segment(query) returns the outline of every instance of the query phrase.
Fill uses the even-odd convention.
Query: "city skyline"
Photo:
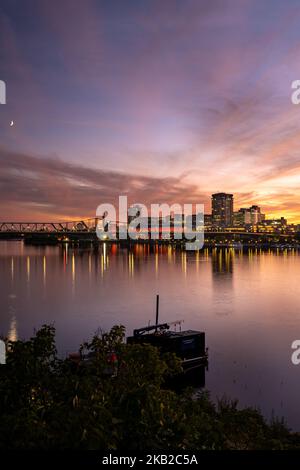
[[[298,62],[300,5],[295,1],[282,2],[196,1],[125,1],[105,2],[90,0],[74,5],[70,0],[63,0],[58,7],[48,0],[19,2],[3,0],[0,7],[1,79],[6,83],[7,103],[0,106],[0,218],[14,220],[54,220],[77,219],[94,215],[98,205],[103,202],[114,202],[120,194],[126,194],[131,202],[152,203],[204,203],[207,212],[210,207],[210,194],[221,191],[234,193],[236,206],[243,207],[259,204],[270,218],[286,217],[289,222],[300,223],[300,156],[298,146],[298,136],[300,128],[300,108],[291,103],[291,83],[300,77]]]
[[[204,206],[204,226],[208,225],[224,227],[252,226],[267,222],[273,222],[280,221],[286,225],[298,227],[300,228],[300,224],[294,224],[281,215],[280,217],[274,218],[269,214],[262,213],[260,205],[254,204],[248,207],[236,207],[234,201],[234,194],[219,192],[211,195],[211,207],[209,212]],[[31,224],[51,224],[51,222],[58,223],[78,222],[86,220],[95,220],[99,218],[96,213],[96,216],[88,217],[84,217],[76,220],[67,218],[64,222],[62,219],[58,220],[20,220],[9,219],[0,221],[2,225],[6,223],[13,226],[14,223],[19,224],[23,224],[27,222]],[[176,205],[162,203],[160,218],[176,217],[176,212],[173,210],[181,205]],[[129,204],[127,209],[128,213],[128,220],[141,216],[138,212],[134,217],[129,214],[130,207],[139,207],[138,203]],[[190,206],[194,217],[197,213],[194,203],[189,203]],[[151,213],[151,204],[144,208]],[[170,216],[164,216],[164,215],[169,208],[170,212]],[[160,204],[155,203],[155,211],[157,211]],[[222,210],[226,213],[224,220],[222,220]],[[184,213],[184,204],[181,208],[182,212],[181,217]],[[229,197],[229,208],[226,201]],[[116,213],[118,213],[118,208],[115,207]]]

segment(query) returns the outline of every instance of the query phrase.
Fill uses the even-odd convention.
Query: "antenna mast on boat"
[[[155,331],[157,331],[158,320],[159,316],[159,294],[157,294],[156,297],[156,326]]]

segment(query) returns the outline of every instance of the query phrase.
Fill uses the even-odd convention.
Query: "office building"
[[[214,226],[219,227],[227,227],[233,225],[233,195],[225,193],[217,193],[212,195],[212,222]]]

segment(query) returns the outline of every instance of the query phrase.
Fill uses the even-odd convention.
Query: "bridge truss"
[[[5,233],[10,234],[16,233],[20,234],[31,233],[62,233],[95,232],[97,224],[99,219],[95,218],[91,218],[82,220],[61,222],[0,222],[0,233]]]

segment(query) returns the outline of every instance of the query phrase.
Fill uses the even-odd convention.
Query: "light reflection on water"
[[[268,418],[273,412],[279,416],[285,416],[291,427],[300,431],[300,412],[297,407],[300,388],[300,366],[293,366],[290,361],[292,340],[300,338],[299,292],[300,254],[294,251],[268,251],[250,250],[244,253],[232,249],[222,250],[204,250],[198,253],[175,251],[171,247],[138,245],[129,251],[116,245],[104,245],[97,250],[73,248],[67,244],[61,247],[41,247],[25,246],[20,242],[2,242],[0,244],[1,315],[0,332],[12,339],[28,337],[44,323],[54,323],[57,330],[57,343],[59,351],[64,354],[77,348],[79,344],[99,328],[108,329],[119,322],[126,326],[129,335],[134,329],[154,320],[156,292],[160,294],[160,318],[162,322],[184,319],[183,329],[198,329],[206,331],[206,339],[209,350],[209,370],[206,374],[206,385],[213,397],[225,395],[239,399],[242,405],[255,405],[260,407]]]

